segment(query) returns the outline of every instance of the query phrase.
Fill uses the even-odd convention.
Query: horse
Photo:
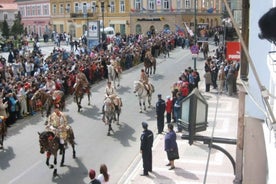
[[[48,117],[50,115],[52,106],[54,105],[62,110],[64,109],[65,105],[65,97],[63,91],[57,90],[56,90],[51,94],[42,89],[38,89],[34,94],[31,99],[33,105],[34,104],[37,106],[39,106],[42,117],[44,117],[44,111],[46,111],[46,117]],[[46,122],[47,124],[47,119]]]
[[[142,113],[142,106],[144,107],[144,111],[146,111],[146,100],[147,100],[149,105],[148,108],[151,108],[151,101],[152,95],[154,92],[154,86],[152,84],[148,84],[151,86],[151,90],[149,90],[149,93],[147,90],[144,84],[140,81],[134,81],[134,90],[133,92],[138,96],[140,108],[140,113]]]
[[[107,65],[108,75],[108,81],[113,81],[113,86],[116,87],[116,79],[118,83],[117,86],[118,88],[120,85],[120,71],[119,69],[115,69],[113,65],[112,64],[108,64],[110,65]]]
[[[204,58],[205,59],[207,59],[209,50],[209,46],[208,42],[204,42],[202,45],[202,50]]]
[[[90,105],[90,99],[91,95],[90,88],[89,86],[85,87],[84,88],[84,83],[82,82],[77,82],[76,86],[75,87],[74,97],[78,107],[78,111],[79,113],[82,107],[81,104],[81,102],[85,93],[87,94],[88,100],[88,105]]]
[[[0,121],[1,119],[0,124],[0,138],[1,136],[0,145],[0,149],[3,149],[4,139],[4,138],[6,135],[7,131],[7,127],[5,121],[5,119],[1,118]]]
[[[156,58],[152,56],[148,56],[150,57],[145,57],[144,62],[145,72],[149,74],[149,75],[154,74],[155,74],[156,70]]]
[[[56,168],[58,151],[59,149],[62,156],[62,160],[61,158],[60,166],[62,167],[64,166],[65,154],[65,148],[60,146],[60,139],[51,131],[45,131],[41,133],[38,132],[39,136],[40,152],[42,154],[47,153],[46,164],[50,169],[53,169],[54,167],[53,175],[54,177],[57,176],[57,166]],[[74,138],[74,134],[72,128],[70,128],[67,132],[67,140],[66,145],[68,141],[69,142],[73,150],[73,158],[76,158],[75,145]],[[54,160],[53,164],[49,164],[51,154],[52,155],[54,156]]]
[[[115,105],[111,99],[110,97],[107,97],[104,102],[103,111],[105,119],[104,120],[105,124],[108,125],[108,131],[107,135],[110,136],[110,131],[114,132],[112,128],[112,124],[116,119],[116,112]]]

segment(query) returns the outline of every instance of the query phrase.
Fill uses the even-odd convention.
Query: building
[[[18,11],[17,4],[12,2],[14,1],[12,0],[1,0],[0,3],[0,22],[4,22],[2,21],[6,20],[10,28],[12,27],[13,23],[16,18],[18,14]]]
[[[49,0],[16,0],[16,2],[18,6],[18,10],[21,14],[22,20],[21,20],[28,35],[29,34],[37,34],[40,39],[44,34],[49,34],[51,33],[50,20],[50,4]]]

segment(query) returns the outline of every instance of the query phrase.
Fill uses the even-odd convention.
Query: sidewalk
[[[210,156],[208,171],[208,173],[205,177],[205,173],[208,157],[208,151],[209,153],[208,145],[206,145],[201,142],[195,142],[191,147],[186,140],[181,139],[181,133],[177,133],[177,143],[178,143],[180,159],[174,161],[176,168],[173,170],[168,170],[169,167],[165,166],[168,162],[166,154],[164,150],[164,135],[158,135],[155,140],[153,148],[153,172],[148,174],[150,176],[139,176],[143,171],[141,155],[138,156],[121,179],[120,184],[183,184],[194,184],[196,183],[201,184],[205,181],[209,184],[224,184],[233,183],[234,177],[233,167],[230,161],[225,154],[220,151],[212,149]],[[204,86],[203,82],[201,82],[200,90],[202,94],[208,102],[208,126],[207,131],[197,133],[197,135],[211,136],[214,124],[216,123],[214,137],[227,138],[236,138],[238,115],[238,96],[230,97],[224,94],[218,96],[215,89],[207,93],[203,92]],[[220,146],[229,152],[235,161],[235,153],[236,145],[230,145],[213,143]],[[167,130],[166,124],[164,130]]]

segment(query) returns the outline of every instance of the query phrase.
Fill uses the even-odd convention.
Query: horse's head
[[[49,147],[49,141],[53,141],[51,140],[55,139],[55,137],[54,133],[53,133],[49,131],[45,131],[41,133],[38,133],[39,135],[40,152],[42,155]]]
[[[37,100],[41,98],[42,90],[40,89],[36,91],[33,95],[31,99],[33,102],[33,100]]]
[[[139,81],[134,81],[134,91],[132,92],[136,93],[139,89],[141,86],[141,82]]]

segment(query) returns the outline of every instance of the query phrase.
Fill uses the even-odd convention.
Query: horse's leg
[[[88,100],[88,105],[91,105],[90,100],[91,92],[89,90],[87,94]]]
[[[148,108],[151,108],[151,95],[152,94],[148,95],[148,104],[149,104]]]
[[[71,144],[73,151],[73,157],[75,160],[76,156],[75,145],[74,140]]]
[[[145,98],[143,101],[144,111],[146,111],[146,107]]]
[[[3,149],[4,136],[4,132],[1,136],[0,145],[0,149]]]
[[[59,149],[61,149],[62,155],[60,166],[63,167],[64,166],[65,156],[65,146],[64,145]]]
[[[57,154],[55,154],[54,157],[54,166],[53,177],[54,177],[58,176],[57,171]]]
[[[140,112],[141,114],[142,112],[142,102],[140,98],[139,100]]]

